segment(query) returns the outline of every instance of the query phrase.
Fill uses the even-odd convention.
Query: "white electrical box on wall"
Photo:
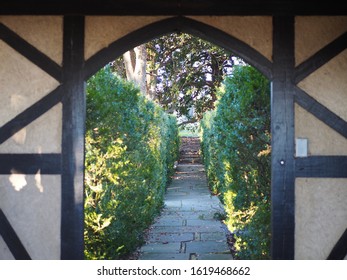
[[[308,155],[308,139],[304,138],[296,138],[296,144],[295,142],[296,149],[295,156],[298,157],[307,157]]]

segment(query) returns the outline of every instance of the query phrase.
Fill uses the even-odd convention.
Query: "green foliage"
[[[218,92],[219,98],[215,110],[205,114],[201,123],[202,133],[202,148],[203,156],[211,189],[221,197],[228,215],[227,224],[230,230],[236,234],[236,257],[242,259],[267,259],[270,255],[270,184],[271,180],[270,157],[271,148],[270,121],[270,88],[268,80],[260,73],[250,66],[234,67],[233,75],[225,80],[224,87]]]
[[[112,73],[111,69],[107,66],[101,70],[87,82],[87,105],[85,171],[85,258],[90,259],[119,259],[125,257],[141,244],[143,237],[143,231],[150,225],[162,206],[165,188],[173,173],[174,162],[178,156],[178,128],[176,122],[176,118],[165,113],[159,106],[148,100],[130,83],[124,81]]]
[[[168,112],[176,112],[179,117],[183,117],[190,122],[195,121],[199,121],[205,111],[214,108],[214,103],[216,99],[216,90],[220,85],[225,74],[229,72],[232,68],[235,60],[241,63],[241,59],[235,57],[228,51],[207,41],[186,33],[170,33],[152,40],[146,43],[147,61],[147,83],[148,94]],[[126,76],[122,57],[112,63],[114,71],[125,77]],[[190,110],[194,107],[194,111]]]
[[[186,33],[171,33],[151,41],[147,43],[148,61],[148,70],[156,74],[156,79],[155,83],[156,89],[155,94],[160,104],[167,110],[177,111],[178,115],[197,120],[201,119],[203,112],[212,108],[216,99],[215,92],[222,82],[225,72],[232,67],[233,61],[231,58],[231,53],[220,47],[199,38]],[[194,108],[194,115],[190,115],[190,108]]]

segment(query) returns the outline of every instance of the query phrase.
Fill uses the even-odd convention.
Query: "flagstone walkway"
[[[227,243],[226,238],[227,230],[225,226],[218,218],[224,211],[222,206],[218,198],[210,193],[207,183],[204,167],[199,161],[199,157],[194,156],[194,152],[187,150],[181,158],[172,182],[168,188],[165,197],[165,206],[160,216],[152,226],[150,230],[146,244],[140,250],[139,260],[231,260],[232,256]]]

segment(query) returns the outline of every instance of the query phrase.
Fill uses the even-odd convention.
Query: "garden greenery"
[[[120,259],[125,258],[135,250],[143,241],[143,232],[151,224],[163,205],[163,197],[166,186],[173,174],[174,161],[178,158],[179,139],[176,118],[167,114],[157,105],[146,99],[134,85],[119,78],[112,72],[110,67],[106,66],[102,69],[87,82],[87,110],[86,133],[85,172],[85,228],[84,235],[86,259]]]
[[[201,122],[202,134],[202,151],[210,187],[214,193],[219,194],[227,212],[227,226],[235,235],[236,258],[243,259],[270,259],[270,184],[271,180],[270,157],[271,146],[270,123],[270,89],[269,82],[264,76],[251,66],[240,66],[234,68],[232,76],[226,79],[219,93],[216,109],[205,114]]]

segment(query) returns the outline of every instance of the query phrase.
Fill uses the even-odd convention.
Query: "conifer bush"
[[[221,88],[215,110],[206,113],[201,123],[202,133],[202,152],[210,187],[212,191],[219,195],[225,207],[228,227],[235,235],[236,258],[243,259],[270,259],[270,185],[271,181],[270,154],[271,150],[270,119],[270,88],[269,81],[259,72],[251,66],[239,66],[234,69],[233,75],[224,81],[224,86]]]
[[[139,246],[143,240],[143,232],[151,224],[163,205],[163,197],[166,186],[173,174],[174,161],[177,160],[179,140],[176,118],[167,114],[157,105],[146,99],[134,85],[121,79],[112,72],[108,65],[91,78],[87,83],[87,103],[85,169],[85,229],[84,234],[86,259],[120,259],[125,258]]]

